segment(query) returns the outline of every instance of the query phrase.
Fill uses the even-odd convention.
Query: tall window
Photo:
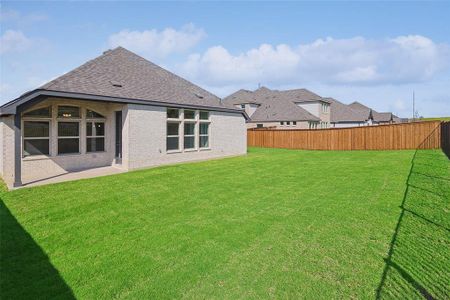
[[[168,151],[179,150],[179,126],[180,126],[179,122],[168,122],[167,125],[167,149]]]
[[[80,131],[79,129],[80,125],[79,121],[74,121],[70,119],[80,119],[81,117],[80,108],[75,106],[64,106],[62,105],[58,107],[57,115],[58,119],[58,154],[73,154],[80,153]]]
[[[87,122],[86,125],[86,152],[98,152],[105,151],[105,123],[103,122]]]
[[[105,129],[104,116],[94,111],[88,109],[86,113],[86,152],[98,152],[105,151]]]
[[[79,145],[80,140],[79,131],[79,125],[80,125],[78,121],[64,122],[58,121],[58,154],[72,154],[80,152]]]
[[[171,151],[178,150],[180,149],[179,130],[181,118],[180,120],[180,110],[175,108],[168,108],[167,111],[167,130],[166,147],[167,151]]]
[[[40,108],[23,113],[24,120],[23,125],[23,156],[40,155],[49,155],[50,141],[50,133],[51,111],[51,106]]]
[[[199,135],[199,147],[202,148],[209,148],[210,146],[209,136],[210,126],[210,117],[209,112],[204,111],[200,111],[199,116],[199,128],[200,126]]]
[[[195,149],[195,122],[184,122],[184,149]]]
[[[37,155],[49,155],[49,145],[50,121],[24,121],[24,156]]]
[[[208,148],[209,146],[209,123],[200,123],[200,127],[199,142],[200,148]]]

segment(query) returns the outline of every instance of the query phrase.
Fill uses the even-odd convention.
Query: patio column
[[[22,156],[21,152],[22,146],[21,120],[21,111],[17,110],[15,115],[14,118],[14,181],[13,186],[16,187],[22,186],[21,173],[21,168]]]

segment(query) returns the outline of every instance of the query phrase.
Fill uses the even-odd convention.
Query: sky
[[[402,117],[412,117],[412,95],[414,90],[417,114],[427,117],[450,116],[450,2],[417,1],[411,2],[337,2],[116,2],[98,1],[42,2],[0,1],[0,105],[71,70],[108,49],[122,46],[222,97],[241,89],[256,90],[259,85],[274,89],[306,88],[324,97],[332,97],[346,103],[359,101],[379,111],[391,111]]]

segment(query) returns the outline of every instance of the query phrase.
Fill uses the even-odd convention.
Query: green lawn
[[[375,151],[334,152],[264,149],[251,149],[247,156],[144,170],[112,176],[5,192],[1,192],[1,299],[42,298],[199,298],[203,299],[294,298],[412,298],[431,297],[445,299],[450,293],[450,203],[450,162],[440,151]]]
[[[416,120],[423,121],[450,121],[450,117],[436,117],[434,118],[422,118]]]

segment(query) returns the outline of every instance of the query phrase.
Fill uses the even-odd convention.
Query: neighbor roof
[[[370,117],[370,110],[358,109],[354,109],[349,105],[347,105],[333,98],[325,98],[330,101],[330,122],[336,123],[343,122],[363,122],[367,121]]]
[[[280,98],[276,96],[276,97],[272,99],[261,104],[251,116],[250,118],[252,122],[256,122],[283,121],[320,121],[320,119],[290,101]]]
[[[372,115],[373,121],[378,122],[388,122],[392,120],[394,115],[390,112],[378,112],[369,107],[366,106],[356,101],[348,105],[355,110],[358,110],[371,113]]]
[[[222,110],[242,112],[232,106],[225,104],[216,96],[186,80],[127,50],[121,47],[105,52],[100,56],[63,75],[28,93],[4,105],[2,109],[15,103],[35,91],[45,92],[81,94],[124,99],[140,100],[144,103],[151,102],[160,102],[170,104],[205,107]]]
[[[322,101],[329,102],[321,97],[305,89],[288,90],[286,91],[272,90],[265,87],[261,87],[254,91],[250,91],[242,89],[226,97],[223,101],[232,105],[246,104],[251,103],[258,104],[259,106],[250,118],[252,122],[285,121],[320,121],[320,119],[294,103],[296,102],[311,101]]]

